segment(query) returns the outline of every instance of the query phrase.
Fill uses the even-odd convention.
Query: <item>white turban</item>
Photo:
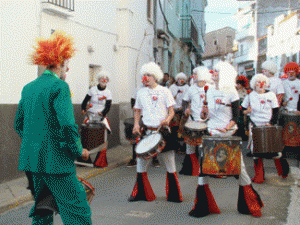
[[[215,65],[214,70],[218,71],[219,73],[219,90],[225,91],[228,92],[237,93],[236,86],[236,82],[237,72],[231,64],[227,62],[220,61]]]
[[[109,80],[110,74],[109,72],[105,70],[101,70],[97,76],[98,81],[100,78],[104,78],[108,80]]]
[[[203,81],[212,82],[212,75],[209,71],[205,66],[200,66],[193,69],[193,74],[197,75],[198,79],[197,79],[198,81],[202,80]]]

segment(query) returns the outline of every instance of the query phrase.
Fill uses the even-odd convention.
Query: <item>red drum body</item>
[[[252,129],[253,149],[253,153],[271,153],[282,152],[282,151],[284,147],[282,137],[282,127],[280,126],[260,126],[256,127],[253,127]]]
[[[282,114],[281,112],[280,124],[283,128],[282,134],[283,142],[285,146],[295,147],[300,146],[300,115],[297,115],[293,112],[283,112]]]
[[[97,147],[105,142],[105,126],[101,123],[94,123],[96,124],[91,124],[85,125],[87,124],[82,124],[81,130],[80,132],[81,136],[81,140],[83,148],[85,148],[89,150],[93,149]]]
[[[145,135],[138,143],[135,150],[136,152],[137,157],[140,157],[145,159],[146,160],[159,154],[165,147],[166,143],[163,139],[163,137],[161,133],[157,132],[147,135]]]
[[[127,118],[127,120],[126,118],[124,122],[125,128],[125,135],[126,139],[130,141],[131,145],[132,144],[136,143],[136,138],[139,136],[132,133],[133,132],[134,122],[134,118]],[[142,122],[140,119],[140,126],[142,126]]]
[[[96,151],[97,152],[101,151],[101,147],[105,142],[105,126],[101,123],[97,123],[91,124],[93,123],[89,124],[82,124],[80,131],[81,138],[81,142],[83,147],[90,151],[90,158],[86,161],[82,159],[82,157],[77,158],[77,162],[88,164],[93,164],[91,156],[95,156],[97,155]],[[99,148],[98,150],[96,149]]]
[[[201,145],[202,143],[202,138],[204,135],[208,135],[207,128],[207,126],[205,122],[195,121],[188,121],[185,125],[183,131],[183,137],[185,142],[190,145],[194,146]]]
[[[204,154],[202,162],[202,174],[211,175],[224,175],[228,176],[233,175],[239,175],[241,170],[241,152],[242,138],[233,136],[228,137],[208,136],[203,136],[202,141],[203,139],[203,148]]]
[[[88,182],[82,178],[78,177],[79,180],[83,186],[85,190],[87,196],[87,200],[90,204],[91,203],[95,194],[94,191],[95,193],[95,188]]]

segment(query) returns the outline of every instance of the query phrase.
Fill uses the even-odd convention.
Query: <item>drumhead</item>
[[[190,130],[205,130],[207,127],[206,123],[201,121],[189,121],[185,124],[185,128],[189,129]]]
[[[154,148],[159,144],[162,139],[162,135],[159,133],[154,133],[156,134],[151,134],[147,136],[146,136],[137,144],[136,148],[136,152],[137,154],[141,154],[145,153]]]

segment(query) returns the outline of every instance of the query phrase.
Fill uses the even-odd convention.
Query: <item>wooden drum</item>
[[[257,127],[253,127],[252,129],[253,149],[253,153],[273,153],[282,152],[284,146],[282,138],[282,127],[280,126],[259,126]]]
[[[204,155],[202,161],[202,174],[211,175],[224,175],[228,176],[233,175],[239,175],[241,170],[241,151],[242,139],[239,137],[231,136],[227,137],[211,136],[203,136],[202,140],[203,142],[203,150]]]
[[[281,112],[280,124],[283,128],[282,135],[284,145],[287,146],[295,147],[300,146],[300,115],[296,115],[295,112]]]

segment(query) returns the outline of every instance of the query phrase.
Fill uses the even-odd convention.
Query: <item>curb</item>
[[[125,160],[114,163],[105,168],[96,168],[91,171],[84,173],[78,174],[78,176],[86,180],[87,180],[95,176],[111,170],[121,166],[129,162],[131,158],[131,156],[126,158],[125,159]],[[0,213],[3,213],[16,207],[27,202],[32,201],[34,200],[32,195],[30,194],[32,193],[28,193],[28,194],[21,196],[9,202],[5,205],[1,207],[0,208]]]

